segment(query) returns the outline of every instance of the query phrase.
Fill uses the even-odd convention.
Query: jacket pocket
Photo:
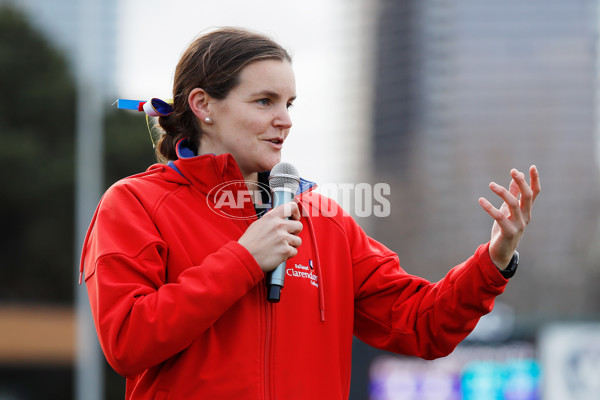
[[[168,394],[169,392],[165,390],[158,390],[154,398],[154,400],[167,400],[168,398]]]

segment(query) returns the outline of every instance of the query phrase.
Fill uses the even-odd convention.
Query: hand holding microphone
[[[301,244],[301,239],[297,236],[302,229],[299,207],[293,200],[299,186],[299,175],[297,170],[293,165],[286,163],[279,163],[272,169],[269,181],[273,199],[273,209],[267,213],[260,219],[253,223],[238,241],[254,256],[263,271],[267,272],[267,299],[272,302],[278,302],[280,298],[280,293],[284,283],[285,271],[285,261],[297,254],[297,249]]]
[[[296,204],[292,203],[280,206],[268,212],[260,219],[251,224],[250,226],[238,241],[241,244],[252,254],[263,271],[268,272],[276,268],[280,263],[298,254],[296,248],[301,245],[301,240],[297,235],[302,229],[302,223],[298,221],[300,218],[300,213]]]

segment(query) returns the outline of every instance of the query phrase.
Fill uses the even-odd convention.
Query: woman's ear
[[[206,118],[210,118],[209,101],[210,97],[203,88],[194,88],[190,93],[188,97],[188,103],[191,110],[200,121],[204,121]]]

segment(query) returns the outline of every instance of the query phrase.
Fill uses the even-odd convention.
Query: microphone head
[[[283,189],[288,190],[295,194],[298,189],[300,181],[299,173],[296,167],[289,163],[281,162],[273,167],[270,174],[269,179],[269,185],[272,191],[279,189]]]

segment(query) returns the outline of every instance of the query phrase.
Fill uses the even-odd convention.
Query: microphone
[[[288,163],[282,162],[273,167],[269,177],[269,185],[272,192],[272,207],[274,208],[278,206],[292,201],[298,189],[300,181],[298,170],[292,165]],[[283,261],[279,266],[267,274],[267,298],[269,302],[276,303],[280,301],[281,291],[284,285],[285,271],[286,261]]]

